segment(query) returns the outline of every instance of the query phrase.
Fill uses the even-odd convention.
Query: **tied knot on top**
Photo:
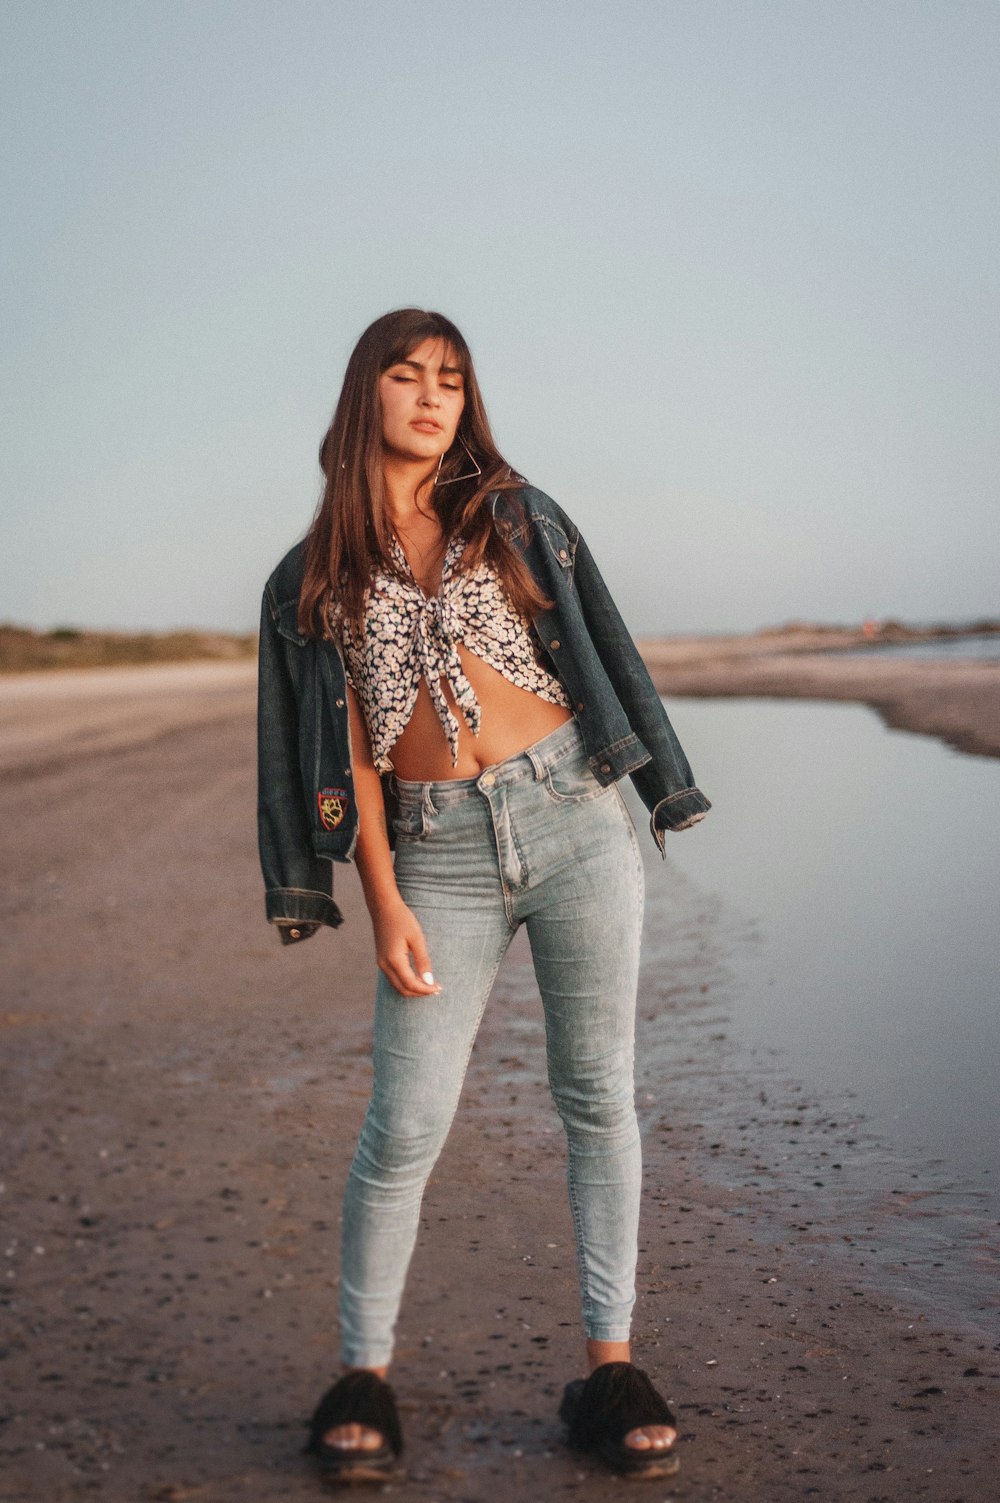
[[[475,693],[463,670],[457,644],[463,633],[463,619],[460,603],[462,576],[452,577],[446,568],[442,573],[441,594],[427,597],[414,580],[408,589],[415,613],[413,640],[416,663],[427,684],[433,705],[447,737],[453,764],[457,764],[459,729],[458,721],[448,704],[441,686],[443,676],[473,735],[478,735],[481,723],[481,708]]]

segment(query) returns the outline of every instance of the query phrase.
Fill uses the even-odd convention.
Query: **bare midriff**
[[[452,695],[446,680],[442,679],[441,688],[459,726],[458,761],[454,766],[444,730],[433,706],[426,683],[421,681],[411,718],[389,753],[396,775],[405,781],[434,781],[475,777],[484,769],[524,750],[572,718],[572,711],[517,686],[460,644],[458,650],[464,672],[481,706],[481,731],[474,737]]]

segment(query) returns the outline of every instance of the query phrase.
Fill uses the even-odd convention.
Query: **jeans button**
[[[485,773],[481,779],[481,786],[486,787],[491,787],[496,783],[495,775],[491,773]]]

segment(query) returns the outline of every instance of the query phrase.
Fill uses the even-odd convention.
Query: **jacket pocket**
[[[572,577],[575,549],[575,545],[559,525],[546,516],[538,515],[535,520],[539,535],[543,538],[550,554],[563,573]]]

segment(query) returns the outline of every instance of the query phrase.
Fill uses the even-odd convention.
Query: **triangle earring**
[[[459,440],[469,457],[474,467],[472,471],[439,482],[436,474],[434,483],[444,485],[463,480],[475,478],[482,474],[482,470],[464,439],[459,434]],[[438,474],[440,473],[441,464],[444,456],[439,459]]]

